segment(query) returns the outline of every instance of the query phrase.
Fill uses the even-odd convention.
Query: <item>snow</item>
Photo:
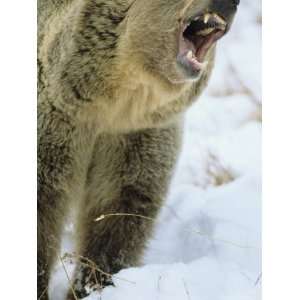
[[[231,31],[219,45],[216,67],[208,88],[204,95],[187,113],[183,148],[170,189],[167,201],[159,217],[153,238],[148,244],[142,267],[123,270],[114,276],[115,287],[106,287],[101,294],[94,293],[85,300],[242,300],[261,300],[261,137],[261,77],[260,62],[261,40],[261,9],[259,0],[241,0],[240,9]],[[61,294],[63,271],[57,268],[57,273],[50,288],[50,295]]]

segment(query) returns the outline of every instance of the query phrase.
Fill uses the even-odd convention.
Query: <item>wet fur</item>
[[[155,218],[165,198],[168,186],[180,147],[183,113],[205,87],[213,64],[213,50],[210,54],[208,71],[198,81],[184,81],[183,77],[174,64],[174,51],[175,35],[166,33],[176,30],[177,18],[184,7],[180,0],[164,6],[160,0],[142,0],[134,2],[123,0],[64,0],[38,0],[39,21],[38,44],[38,254],[38,298],[48,299],[46,290],[53,264],[59,251],[62,228],[72,207],[77,209],[76,220],[77,252],[93,261],[105,272],[114,273],[123,268],[138,264],[146,241],[150,236],[153,223],[141,218],[127,217],[111,217],[97,223],[93,220],[103,214],[116,213],[132,213]],[[78,297],[85,296],[81,274],[88,276],[89,270],[79,265],[74,278],[74,282],[82,281],[77,290]]]

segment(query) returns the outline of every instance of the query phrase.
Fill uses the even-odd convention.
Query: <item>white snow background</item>
[[[212,78],[204,95],[187,113],[183,148],[167,201],[159,218],[153,238],[149,243],[144,258],[144,266],[123,270],[114,277],[115,287],[106,287],[101,294],[94,293],[85,300],[257,300],[261,299],[261,69],[261,0],[242,0],[232,30],[219,42],[217,59]],[[63,291],[68,282],[62,266],[58,265],[48,291],[54,300],[62,299]],[[71,272],[72,266],[67,267]]]

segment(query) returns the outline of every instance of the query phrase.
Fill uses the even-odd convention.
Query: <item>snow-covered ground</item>
[[[261,104],[261,54],[261,15],[260,0],[243,0],[231,31],[219,44],[216,67],[208,88],[201,98],[188,112],[186,118],[186,126],[183,149],[171,187],[167,202],[160,216],[154,237],[149,243],[142,267],[123,270],[114,277],[115,287],[108,287],[100,294],[94,293],[86,300],[259,300],[261,284]],[[59,280],[54,280],[49,293],[58,292]]]

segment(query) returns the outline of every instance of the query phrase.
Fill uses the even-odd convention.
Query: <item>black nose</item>
[[[231,22],[235,14],[237,9],[237,5],[239,4],[240,0],[211,0],[210,3],[210,9],[215,12],[224,17],[227,22]]]

